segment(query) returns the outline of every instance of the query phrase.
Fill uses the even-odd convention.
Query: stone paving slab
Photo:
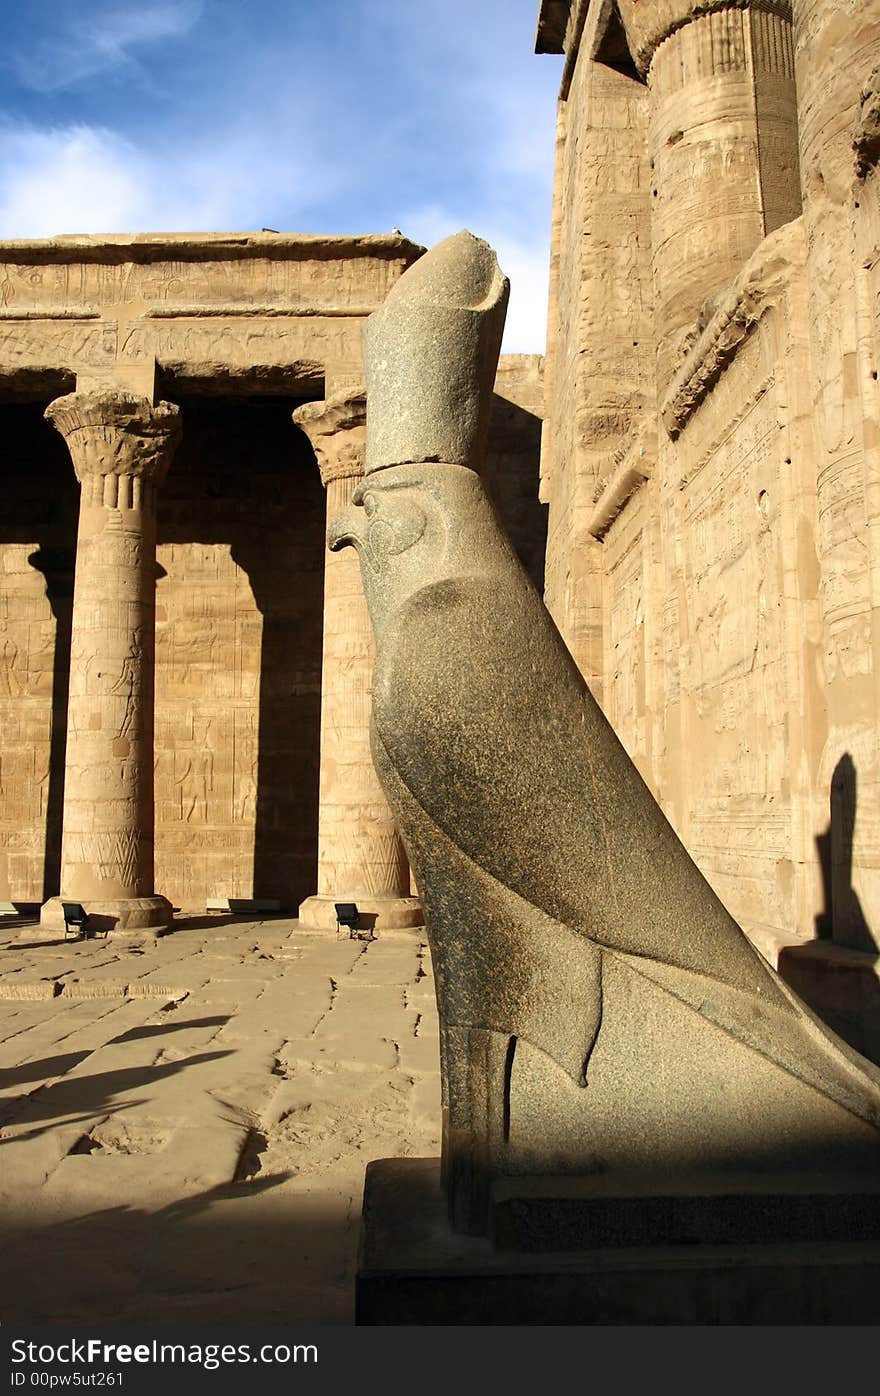
[[[419,932],[395,932],[368,942],[307,930],[288,917],[212,921],[201,916],[161,939],[39,942],[28,925],[0,926],[0,1246],[16,1263],[0,1267],[0,1322],[139,1320],[256,1321],[351,1323],[364,1168],[371,1158],[436,1155],[439,1151],[439,1053],[430,959]]]
[[[38,1066],[41,1057],[80,1051],[93,1052],[114,1036],[140,1024],[151,1016],[154,1010],[151,1004],[137,1004],[129,1000],[110,1001],[104,998],[84,1001],[56,1001],[51,1008],[47,1007],[45,1017],[0,1043],[0,1069],[4,1074],[0,1081],[0,1090],[5,1089],[9,1068],[29,1063]],[[0,1008],[0,1022],[3,1015]]]

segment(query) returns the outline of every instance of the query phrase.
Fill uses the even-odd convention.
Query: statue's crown
[[[392,289],[383,305],[367,319],[363,330],[367,404],[366,473],[402,463],[436,461],[466,465],[479,471],[486,445],[493,388],[510,286],[488,244],[464,230],[442,241],[409,268]]]

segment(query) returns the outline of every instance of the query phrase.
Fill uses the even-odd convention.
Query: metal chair
[[[337,930],[348,928],[351,939],[359,927],[360,917],[357,905],[353,903],[334,903],[337,920]]]
[[[65,938],[67,938],[71,931],[79,938],[86,938],[89,917],[81,904],[61,901],[65,924]]]

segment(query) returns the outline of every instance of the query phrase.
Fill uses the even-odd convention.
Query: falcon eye
[[[374,494],[370,493],[366,493],[363,497],[363,507],[368,518],[373,516],[376,512],[378,507]]]

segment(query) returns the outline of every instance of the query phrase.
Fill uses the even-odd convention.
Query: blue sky
[[[60,233],[272,229],[297,232],[360,233],[390,231],[393,226],[427,246],[463,226],[492,242],[513,285],[505,350],[537,353],[544,350],[555,109],[562,59],[532,54],[538,0],[19,0],[4,7],[4,41],[0,55],[0,238],[35,237]]]

